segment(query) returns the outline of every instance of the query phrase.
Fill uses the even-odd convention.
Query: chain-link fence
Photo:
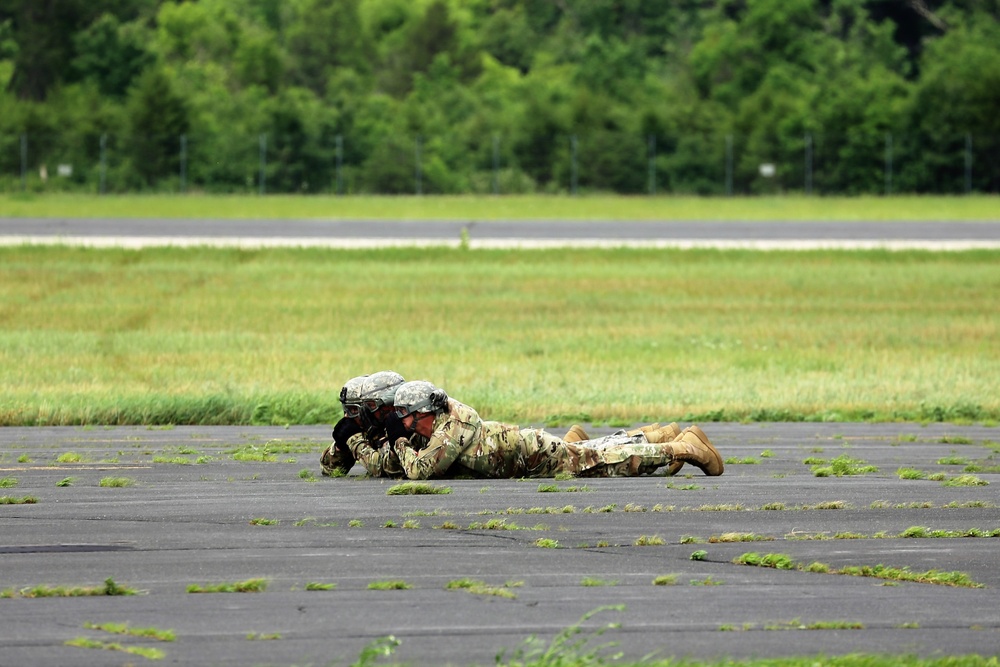
[[[450,194],[585,193],[745,195],[795,192],[813,195],[917,193],[955,194],[1000,192],[1000,137],[978,137],[968,133],[933,140],[896,133],[841,135],[811,133],[771,140],[734,135],[665,137],[610,132],[533,138],[530,142],[488,134],[476,142],[452,137],[395,136],[372,139],[335,135],[316,140],[297,135],[217,136],[213,135],[145,136],[106,134],[27,134],[0,136],[0,192],[70,191],[97,193],[151,192],[373,194]]]

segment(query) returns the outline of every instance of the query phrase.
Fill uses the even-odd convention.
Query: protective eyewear
[[[362,403],[365,409],[373,413],[381,407],[382,407],[383,403],[380,399],[365,399]]]
[[[361,413],[361,405],[357,404],[349,403],[343,405],[344,415],[349,418],[356,418],[360,417]]]
[[[401,406],[396,406],[394,409],[395,414],[400,420],[412,413],[405,407]]]

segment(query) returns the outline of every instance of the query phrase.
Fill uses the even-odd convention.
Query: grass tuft
[[[262,592],[266,590],[268,583],[267,579],[259,578],[253,578],[239,582],[225,582],[214,584],[204,584],[206,585],[192,584],[188,585],[186,589],[187,593],[253,593]]]
[[[437,486],[427,482],[405,482],[392,486],[387,490],[386,495],[422,495],[445,494],[450,494],[452,491],[450,487],[445,487]]]

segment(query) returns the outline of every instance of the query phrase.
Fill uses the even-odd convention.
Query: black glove
[[[385,432],[389,442],[394,443],[400,438],[409,438],[410,433],[403,424],[401,419],[394,413],[387,416],[385,420]]]
[[[340,447],[346,447],[347,440],[352,436],[363,431],[354,419],[344,417],[334,426],[333,433],[334,442]]]
[[[365,434],[366,438],[373,448],[377,448],[381,441],[385,439],[386,433],[382,425],[380,424],[375,424],[365,430]]]

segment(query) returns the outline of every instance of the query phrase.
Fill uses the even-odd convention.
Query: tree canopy
[[[31,187],[124,190],[258,191],[307,192],[544,192],[587,191],[700,193],[802,191],[821,193],[1000,191],[1000,0],[293,0],[0,0],[0,189]],[[41,165],[73,164],[73,176],[62,180],[34,178]]]

